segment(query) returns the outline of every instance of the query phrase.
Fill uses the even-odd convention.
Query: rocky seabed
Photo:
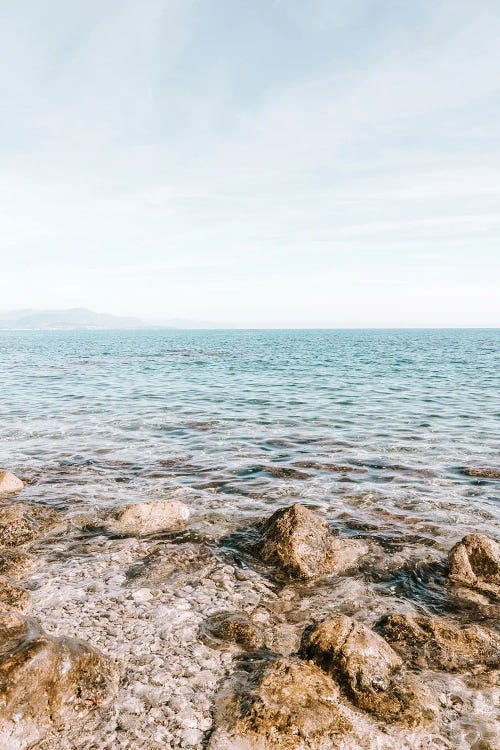
[[[454,545],[445,560],[437,561],[427,578],[450,604],[446,616],[427,610],[421,602],[377,589],[377,581],[403,564],[372,536],[336,534],[321,516],[298,502],[283,508],[250,527],[217,537],[209,521],[176,496],[126,505],[97,514],[67,515],[44,504],[23,502],[23,482],[8,471],[0,472],[0,750],[161,750],[169,748],[206,748],[210,750],[354,750],[369,748],[376,750],[494,750],[500,748],[498,712],[500,648],[498,621],[500,594],[500,547],[493,538],[473,531]]]

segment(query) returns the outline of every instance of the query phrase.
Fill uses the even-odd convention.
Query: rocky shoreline
[[[450,617],[424,612],[419,604],[389,596],[369,612],[355,612],[356,591],[375,580],[377,569],[399,568],[374,535],[342,535],[334,532],[323,518],[300,503],[285,506],[240,534],[233,534],[230,546],[203,534],[203,518],[197,519],[196,534],[190,531],[190,509],[176,498],[131,504],[96,515],[71,516],[42,504],[22,502],[22,481],[8,472],[0,473],[0,747],[4,750],[74,750],[194,748],[250,750],[404,749],[445,748],[491,750],[500,747],[496,708],[499,696],[500,640],[498,625],[500,590],[500,547],[494,539],[474,532],[459,540],[440,564],[442,596],[464,604]],[[337,605],[307,611],[311,601],[322,594],[316,583],[324,580],[338,594]],[[481,469],[470,475],[491,478],[493,470]]]

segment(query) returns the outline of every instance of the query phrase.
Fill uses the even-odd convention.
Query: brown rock
[[[464,469],[464,473],[469,476],[477,478],[496,479],[500,479],[500,469],[481,467],[473,467]]]
[[[116,672],[107,658],[84,643],[68,638],[56,638],[46,635],[35,621],[24,617],[17,613],[0,613],[0,747],[4,750],[25,750],[40,740],[50,729],[58,729],[71,724],[94,708],[108,701],[116,688],[117,680]]]
[[[300,648],[300,656],[311,659],[336,679],[355,705],[388,721],[398,721],[410,727],[433,722],[438,714],[436,702],[431,693],[412,676],[404,675],[402,671],[402,660],[384,640],[372,630],[344,615],[338,615],[327,619],[305,631]]]
[[[2,549],[0,552],[0,576],[5,576],[9,578],[20,579],[24,578],[30,575],[38,569],[42,563],[39,559],[32,555],[15,549]]]
[[[165,500],[163,501],[152,501],[126,505],[112,511],[109,517],[107,525],[109,529],[115,533],[126,535],[145,535],[178,529],[185,525],[189,517],[189,510],[186,505],[179,501],[173,500]]]
[[[28,612],[31,607],[31,595],[24,589],[14,585],[4,578],[0,577],[0,610],[16,610],[23,613]]]
[[[50,507],[38,504],[14,503],[16,504],[0,505],[0,546],[13,547],[28,543],[41,536],[45,531],[57,522],[57,512]]]
[[[345,465],[341,465],[324,462],[312,461],[296,461],[294,465],[304,468],[311,468],[316,470],[327,471],[333,473],[365,473],[368,469],[361,467],[356,467]]]
[[[139,579],[146,584],[161,584],[167,580],[176,581],[177,585],[196,584],[213,571],[217,564],[217,559],[209,545],[202,543],[195,543],[189,542],[176,544],[163,542],[141,560],[131,566],[127,573],[128,578]]]
[[[500,547],[496,541],[485,535],[475,533],[465,537],[450,550],[448,561],[450,580],[454,583],[473,588],[488,594],[500,595]]]
[[[339,701],[338,687],[329,677],[314,665],[291,658],[282,658],[258,668],[249,679],[238,686],[224,692],[219,700],[216,715],[216,728],[209,745],[209,750],[228,750],[233,747],[242,750],[317,750],[337,747],[339,740],[351,732],[352,725]]]
[[[8,471],[4,470],[0,470],[0,494],[8,494],[12,493],[17,492],[23,489],[24,483],[17,477],[12,473]]]
[[[241,612],[220,612],[208,617],[201,630],[203,639],[207,644],[212,646],[220,644],[222,642],[231,642],[246,648],[257,648],[262,645],[263,637],[261,632],[257,625],[253,622],[249,616]]]
[[[300,504],[296,503],[290,507],[276,511],[260,528],[261,539],[254,547],[254,553],[264,561],[278,566],[290,576],[304,579],[328,573],[339,573],[353,567],[362,555],[367,553],[368,545],[362,541],[344,538],[334,535],[327,523],[316,514]]]
[[[494,632],[475,625],[461,627],[452,621],[444,618],[398,614],[392,614],[381,619],[377,624],[377,629],[393,648],[408,661],[419,667],[453,672],[465,670],[476,670],[479,668],[496,669],[500,668],[500,637]]]

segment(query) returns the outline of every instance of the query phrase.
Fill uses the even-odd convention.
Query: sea
[[[455,537],[474,531],[499,534],[498,483],[466,475],[467,468],[500,465],[500,333],[499,329],[399,330],[262,330],[8,331],[0,333],[0,464],[28,480],[30,499],[80,511],[82,506],[103,507],[158,496],[169,490],[186,490],[197,509],[235,516],[243,523],[297,500],[323,511],[334,526],[373,531],[387,543],[399,544],[409,534],[425,545],[445,548]]]
[[[483,621],[494,628],[496,621],[488,604],[456,598],[446,582],[446,556],[453,544],[472,531],[500,537],[499,481],[469,475],[469,469],[500,468],[500,330],[154,330],[132,331],[0,331],[0,468],[11,470],[27,484],[15,501],[56,506],[68,518],[105,516],[109,509],[127,503],[174,497],[186,503],[192,512],[188,530],[167,537],[168,544],[207,542],[233,566],[249,569],[275,591],[277,612],[286,627],[298,630],[330,612],[343,612],[369,624],[388,611],[446,615],[463,623]],[[39,547],[48,564],[31,583],[36,611],[49,629],[92,639],[107,651],[127,646],[102,629],[114,607],[134,635],[133,648],[141,655],[145,638],[157,638],[158,609],[131,609],[126,572],[108,576],[105,592],[100,594],[109,561],[124,553],[120,542],[76,523],[74,532]],[[272,570],[243,553],[245,536],[257,521],[297,501],[317,512],[341,535],[368,539],[380,552],[376,562],[358,575],[299,584],[287,590]],[[456,696],[447,709],[447,740],[435,747],[476,748],[484,738],[496,737],[489,693],[472,692],[460,678],[429,676],[440,689]],[[181,690],[173,649],[205,671],[195,629],[187,636],[184,623],[169,647],[165,664],[175,690]],[[192,603],[203,589],[166,580],[157,601],[184,601],[183,607],[193,606],[193,623],[206,614]],[[260,583],[250,576],[241,596],[259,600]],[[77,747],[101,747],[92,734]],[[142,661],[127,668],[144,680]],[[402,748],[400,736],[379,747]],[[192,698],[195,710],[200,692]],[[459,699],[465,708],[456,712]]]

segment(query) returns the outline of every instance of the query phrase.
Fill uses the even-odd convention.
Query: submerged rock
[[[328,573],[340,573],[354,566],[361,556],[368,552],[368,544],[362,541],[344,538],[334,535],[326,521],[297,502],[290,507],[278,510],[260,528],[261,538],[252,551],[265,562],[278,566],[290,576],[305,579]]]
[[[500,479],[500,469],[491,468],[483,467],[472,467],[470,468],[465,468],[464,471],[465,474],[471,477],[477,478],[496,479]]]
[[[376,628],[390,645],[402,656],[416,666],[447,671],[477,670],[479,668],[498,669],[500,665],[500,636],[475,624],[465,627],[461,627],[449,619],[426,616],[414,616],[403,614],[391,614],[381,619],[377,624]]]
[[[117,684],[117,672],[107,658],[84,643],[70,638],[55,638],[45,634],[36,621],[13,612],[0,612],[0,747],[4,750],[24,750],[39,741],[48,731],[70,725],[96,707],[108,701],[113,694]]]
[[[228,611],[217,613],[208,617],[201,629],[201,635],[206,644],[212,646],[216,646],[221,644],[221,642],[228,642],[236,644],[245,648],[257,648],[262,645],[263,640],[263,636],[259,627],[253,622],[249,616],[242,612],[232,612]]]
[[[27,612],[31,607],[31,596],[26,590],[11,583],[4,578],[0,577],[0,610],[16,610],[23,613]]]
[[[132,565],[127,572],[128,578],[151,584],[161,584],[168,580],[174,579],[178,585],[198,582],[212,573],[217,564],[217,558],[208,544],[187,542],[185,543],[173,544],[163,543],[138,562]]]
[[[138,535],[145,535],[178,529],[184,525],[189,518],[189,510],[185,504],[176,500],[158,500],[126,505],[112,511],[107,522],[107,527],[115,533],[131,536]]]
[[[18,492],[24,488],[24,483],[17,477],[12,473],[8,471],[4,470],[0,470],[0,495],[3,494]]]
[[[449,554],[449,575],[451,582],[473,588],[488,594],[500,595],[500,546],[496,541],[483,534],[475,533],[465,537],[453,547]]]
[[[48,506],[37,504],[16,503],[0,506],[0,546],[15,547],[32,541],[40,537],[47,530],[57,522],[58,516],[57,512]]]
[[[436,701],[431,693],[413,677],[402,673],[403,661],[383,638],[367,627],[344,615],[337,615],[318,623],[304,632],[299,655],[315,662],[338,682],[355,705],[388,721],[398,721],[410,727],[429,724],[437,718],[438,712]]]
[[[340,465],[327,462],[322,462],[309,460],[307,461],[296,461],[294,465],[304,468],[309,468],[317,470],[326,471],[333,473],[365,473],[367,469],[363,467],[358,467],[346,465]]]
[[[348,736],[352,730],[352,724],[344,707],[340,704],[338,687],[331,678],[313,664],[290,658],[282,658],[259,667],[250,677],[243,677],[241,683],[225,689],[219,699],[216,714],[216,729],[209,742],[209,750],[317,750],[337,747],[342,738]]]

